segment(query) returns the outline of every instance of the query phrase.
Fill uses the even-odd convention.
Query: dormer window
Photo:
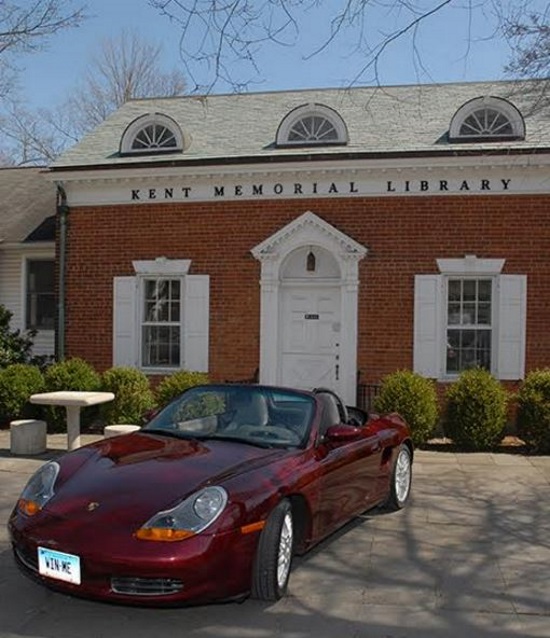
[[[505,99],[490,96],[486,96],[473,99],[462,106],[456,113],[451,122],[449,136],[451,142],[498,141],[525,139],[525,126],[522,115],[516,107]]]
[[[142,116],[133,121],[126,129],[121,140],[120,153],[125,155],[140,154],[152,154],[184,151],[185,140],[180,128],[172,118],[160,113],[154,113]]]
[[[307,104],[296,108],[287,114],[279,126],[276,138],[277,146],[300,146],[346,144],[348,140],[347,128],[341,116],[333,109],[321,104]]]

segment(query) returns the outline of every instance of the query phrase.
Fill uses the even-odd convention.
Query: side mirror
[[[348,442],[359,439],[362,434],[362,429],[354,426],[338,424],[329,427],[325,434],[325,440],[329,442],[341,443]]]

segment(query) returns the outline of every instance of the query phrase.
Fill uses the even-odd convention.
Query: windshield
[[[301,447],[307,439],[314,411],[315,399],[309,395],[295,391],[259,386],[213,385],[196,387],[188,390],[170,404],[151,420],[144,430],[160,432],[185,438],[234,440],[261,446],[266,445],[277,447]]]

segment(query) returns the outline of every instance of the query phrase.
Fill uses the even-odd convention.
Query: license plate
[[[80,560],[79,556],[39,547],[38,552],[39,574],[78,585],[81,583]]]

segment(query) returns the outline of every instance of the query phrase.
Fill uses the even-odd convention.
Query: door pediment
[[[323,247],[334,255],[338,261],[345,260],[360,261],[367,253],[367,248],[363,246],[347,235],[343,233],[311,211],[307,211],[255,247],[251,251],[254,257],[260,261],[276,261],[281,262],[290,252],[299,247],[310,245],[315,245]]]
[[[335,318],[329,325],[328,336],[324,341],[330,342],[330,365],[325,366],[345,401],[352,405],[355,401],[356,387],[358,282],[358,263],[368,254],[366,248],[309,210],[276,232],[251,250],[252,254],[261,264],[260,375],[260,382],[275,385],[285,383],[285,377],[296,381],[303,377],[312,378],[308,366],[322,369],[317,358],[322,356],[323,331],[309,330],[319,346],[315,352],[302,353],[285,350],[285,335],[293,333],[282,322],[289,321],[289,314],[282,303],[282,297],[297,287],[331,285],[333,298],[338,300]],[[295,267],[293,260],[296,255],[302,263],[310,250],[320,249],[318,253],[322,267],[315,273],[300,273],[300,269]],[[322,321],[322,312],[305,310],[302,323],[297,329],[305,330],[308,322]]]

